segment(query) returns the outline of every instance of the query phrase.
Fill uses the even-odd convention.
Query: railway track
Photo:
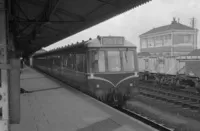
[[[163,89],[155,88],[149,88],[144,86],[140,86],[141,91],[140,94],[145,96],[161,100],[171,103],[178,105],[180,105],[185,108],[189,108],[193,110],[199,110],[200,108],[200,98],[181,94],[172,92],[173,91],[167,91]]]
[[[157,88],[162,88],[163,89],[172,91],[180,93],[186,93],[184,94],[189,95],[198,96],[196,97],[200,96],[200,93],[199,93],[195,91],[181,89],[177,89],[177,88],[171,86],[171,87],[168,85],[161,85],[157,86]],[[155,86],[154,87],[153,82],[149,81],[150,82],[140,82],[140,85],[145,85],[149,87],[150,83],[151,85],[151,87],[154,88]]]
[[[86,94],[92,97],[98,101],[102,102],[102,103],[107,105],[127,115],[144,123],[145,124],[146,124],[158,130],[159,131],[173,131],[176,129],[170,128],[161,123],[157,122],[154,120],[147,117],[141,115],[131,110],[124,106],[125,107],[120,107],[116,105],[112,105],[102,101],[88,94]]]
[[[174,131],[174,129],[169,128],[165,126],[162,124],[160,124],[155,121],[143,116],[132,111],[128,109],[124,108],[119,108],[113,107],[116,109],[124,113],[137,119],[148,125],[149,125],[154,128],[160,131]]]
[[[141,94],[149,97],[153,97],[157,99],[163,100],[169,102],[179,105],[182,105],[183,107],[187,107],[193,110],[199,110],[200,108],[200,97],[198,96],[192,96],[187,94],[179,93],[168,90],[167,90],[160,88],[149,88],[145,86],[140,86],[141,92]]]
[[[103,103],[104,104],[105,104],[111,107],[112,108],[113,108],[131,117],[133,117],[133,118],[138,120],[144,123],[145,124],[146,124],[158,130],[159,131],[174,131],[174,129],[172,128],[170,128],[161,123],[159,123],[152,119],[146,117],[134,112],[135,111],[132,111],[125,107],[121,107],[123,108],[116,106],[118,105],[112,105],[102,101],[89,94],[86,95],[88,95],[95,99],[96,100]]]
[[[170,112],[176,115],[179,114],[183,116],[188,117],[194,119],[198,121],[200,120],[200,113],[199,115],[200,109],[200,105],[199,96],[198,99],[190,96],[186,96],[175,93],[171,91],[167,91],[164,89],[154,88],[150,88],[143,86],[144,87],[140,87],[140,96],[138,100],[140,101],[141,98],[141,101],[145,102],[149,100],[149,98],[152,100],[146,103],[161,109],[162,110],[166,110],[164,111]]]

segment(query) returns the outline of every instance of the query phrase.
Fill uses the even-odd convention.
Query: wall
[[[196,37],[197,35],[195,31],[175,31],[170,33],[164,34],[162,33],[160,36],[159,34],[156,36],[150,36],[146,37],[144,36],[141,38],[140,39],[141,48],[140,51],[142,52],[159,53],[163,53],[163,52],[167,53],[167,52],[171,54],[171,55],[175,54],[172,52],[176,52],[177,55],[178,51],[180,54],[186,54],[196,49],[197,45],[197,39]]]

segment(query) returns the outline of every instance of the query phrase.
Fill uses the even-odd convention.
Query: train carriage
[[[138,61],[139,65],[140,79],[146,81],[152,81],[156,83],[158,83],[162,85],[168,85],[172,86],[176,88],[180,87],[181,88],[186,88],[195,87],[198,92],[200,92],[199,88],[199,79],[200,77],[199,72],[200,50],[197,50],[193,51],[187,55],[177,56],[154,56],[149,53],[145,52],[138,53]]]
[[[107,36],[101,37],[99,36],[95,39],[90,39],[87,41],[83,41],[79,43],[62,48],[46,52],[33,56],[33,66],[66,82],[70,84],[84,92],[88,93],[104,101],[116,101],[118,102],[123,101],[138,93],[138,89],[137,85],[139,76],[138,75],[138,62],[136,50],[136,46],[134,45],[123,37],[111,36]]]
[[[139,71],[142,72],[147,71],[152,73],[156,73],[172,75],[176,75],[177,73],[181,74],[185,73],[183,71],[185,66],[185,62],[181,61],[178,60],[176,56],[151,56],[145,57],[147,56],[142,56],[138,55],[139,67]]]

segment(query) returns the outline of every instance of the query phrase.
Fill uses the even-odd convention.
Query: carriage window
[[[104,51],[99,51],[99,59],[98,63],[99,67],[99,72],[105,72],[105,60]]]
[[[85,55],[83,54],[76,54],[76,61],[77,71],[81,72],[85,72],[85,65],[84,67],[85,61],[84,63],[85,59]]]
[[[133,51],[123,51],[123,55],[122,53],[123,57],[122,60],[123,58],[123,63],[124,71],[134,71],[134,55]]]
[[[95,72],[105,72],[105,60],[104,51],[92,51],[91,55],[92,59],[92,71]]]
[[[121,71],[120,55],[120,52],[118,51],[108,51],[108,71],[114,72],[115,71]]]
[[[67,67],[68,63],[68,54],[66,54],[66,55],[62,57],[62,59],[63,67]]]
[[[75,70],[75,63],[74,65],[75,59],[75,55],[70,53],[68,56],[67,63],[67,68],[72,69],[70,70]]]
[[[55,66],[61,66],[61,64],[60,59],[61,61],[61,56],[60,55],[56,55],[54,59],[55,64],[54,62]]]
[[[86,56],[87,55],[83,54],[83,72],[86,72]]]

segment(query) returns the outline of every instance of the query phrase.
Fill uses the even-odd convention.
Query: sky
[[[96,35],[105,36],[112,35],[123,36],[137,46],[138,52],[140,48],[139,43],[140,43],[139,36],[139,35],[146,32],[151,29],[157,27],[170,24],[174,16],[175,17],[180,19],[180,23],[190,26],[190,21],[193,16],[196,20],[196,28],[200,30],[200,0],[152,0],[152,1],[135,8],[128,11],[122,14],[112,18],[106,21],[94,26],[76,34],[60,41],[56,43],[44,48],[44,49],[49,50],[59,47],[60,47],[73,43],[79,42],[83,40],[87,40],[90,38],[95,38],[98,36]],[[198,43],[200,43],[200,33],[198,33]],[[200,48],[200,44],[198,44],[198,48]]]

